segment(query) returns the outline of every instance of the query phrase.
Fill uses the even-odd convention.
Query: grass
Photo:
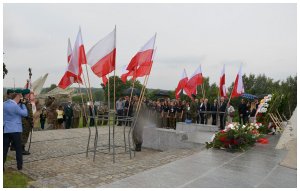
[[[10,156],[8,154],[6,160],[7,161],[15,160],[16,159]]]
[[[7,168],[4,173],[3,180],[3,187],[6,188],[27,188],[28,186],[29,181],[32,181],[32,179],[25,175],[20,172],[17,171],[11,168]]]

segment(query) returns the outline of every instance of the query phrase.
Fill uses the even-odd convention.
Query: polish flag
[[[68,50],[67,55],[68,63],[69,63],[71,58],[72,50],[70,39],[68,39]]]
[[[197,86],[202,84],[203,83],[203,79],[201,67],[200,65],[188,81],[186,85],[187,92],[186,92],[189,97],[191,97],[192,94],[195,94],[196,96],[197,90]]]
[[[226,91],[225,80],[225,63],[223,66],[222,72],[221,70],[220,84],[219,89],[221,98],[222,97],[227,97]]]
[[[81,77],[79,76],[77,76],[69,72],[68,71],[68,75],[65,77],[70,76],[71,80],[70,78],[69,83],[82,83]],[[72,53],[72,49],[70,39],[69,37],[68,42],[68,53],[67,51],[68,64],[69,64],[71,59]],[[66,81],[68,81],[67,79]]]
[[[140,65],[137,69],[135,75],[134,77],[133,75],[133,78],[147,76],[145,75],[149,75],[151,70],[152,66],[156,51],[156,48],[154,51],[150,62],[145,62]]]
[[[132,71],[128,71],[126,70],[127,66],[128,65],[124,65],[123,67],[122,65],[121,71],[122,75],[121,73],[121,79],[124,84],[126,84],[127,77],[131,74],[129,73],[134,73]]]
[[[156,33],[140,50],[131,60],[127,67],[127,70],[130,71],[135,71],[139,65],[140,65],[146,62],[151,62],[152,56],[153,54],[156,37]]]
[[[81,33],[81,29],[80,28],[75,42],[75,43],[71,56],[70,61],[68,67],[68,71],[73,74],[77,76],[81,76],[82,72],[82,64],[86,64],[87,63],[86,58],[83,42]]]
[[[237,97],[244,93],[244,87],[242,77],[242,67],[240,67],[239,72],[236,77],[234,87],[232,93],[232,98]]]
[[[179,95],[182,89],[184,89],[188,81],[188,77],[187,76],[185,68],[182,74],[182,76],[175,91],[175,96],[177,100],[179,97]]]
[[[68,65],[65,72],[58,85],[60,88],[64,89],[68,87],[74,83],[82,83],[81,77],[82,69],[81,64],[87,63],[86,62],[84,47],[82,41],[81,33],[81,29],[79,29],[79,30],[73,51],[72,50],[70,40],[69,38],[68,43],[68,51],[67,53]]]
[[[116,28],[105,37],[99,41],[88,51],[87,56],[87,61],[95,75],[96,75],[101,78],[101,77],[105,76],[115,70],[116,49]]]
[[[62,88],[63,89],[67,88],[68,87],[74,83],[81,83],[82,85],[82,81],[80,77],[81,76],[76,76],[76,75],[72,73],[67,70],[66,71],[60,81],[58,85],[58,87]]]

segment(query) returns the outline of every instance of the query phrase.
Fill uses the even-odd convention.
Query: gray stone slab
[[[177,133],[184,132],[194,132],[199,131],[210,132],[214,132],[218,130],[218,126],[210,125],[199,124],[195,124],[193,123],[189,124],[182,122],[178,122],[176,125],[176,131]]]
[[[183,148],[192,148],[201,147],[204,145],[197,143],[199,142],[192,142],[188,141],[188,135],[184,133],[176,133],[176,131],[172,129],[164,129],[160,128],[150,127],[146,126],[148,127],[144,127],[143,134],[143,147],[148,148],[164,151],[172,149]],[[205,135],[208,136],[212,136],[210,135]]]
[[[280,166],[278,166],[268,175],[270,176],[266,177],[260,185],[257,186],[260,187],[267,187],[286,188],[296,188],[297,186],[297,170],[284,167]]]

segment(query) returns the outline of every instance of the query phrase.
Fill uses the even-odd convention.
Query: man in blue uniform
[[[4,129],[3,140],[3,167],[4,169],[4,164],[6,160],[8,149],[11,142],[13,144],[16,151],[16,155],[17,165],[18,170],[22,170],[23,161],[22,152],[21,136],[22,130],[22,117],[27,117],[28,113],[26,106],[22,103],[22,91],[21,89],[14,90],[14,92],[11,96],[11,99],[9,99],[3,103],[3,125]]]

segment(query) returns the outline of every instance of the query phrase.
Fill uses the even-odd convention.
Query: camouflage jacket
[[[196,117],[197,115],[197,103],[195,102],[191,102],[190,107],[190,113],[192,117]]]
[[[32,104],[28,101],[27,100],[25,104],[28,111],[28,115],[27,117],[23,117],[22,120],[23,132],[24,130],[25,129],[29,129],[33,128],[34,123],[33,122],[33,117]]]

